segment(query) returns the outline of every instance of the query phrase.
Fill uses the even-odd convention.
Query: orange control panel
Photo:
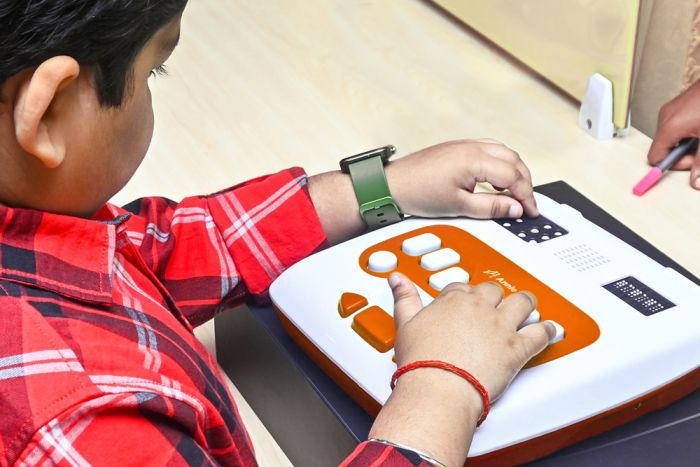
[[[374,276],[386,278],[394,271],[402,272],[432,297],[437,297],[446,283],[459,282],[475,284],[490,280],[498,284],[505,290],[505,295],[524,290],[534,293],[538,301],[534,320],[552,320],[560,326],[563,338],[552,344],[526,366],[535,366],[579,350],[595,342],[600,334],[599,326],[589,316],[553,290],[494,249],[464,230],[448,225],[431,225],[389,239],[366,249],[359,257],[359,264],[363,271]],[[376,306],[372,306],[354,315],[352,328],[379,352],[386,352],[392,348],[395,334],[393,319],[387,312]],[[348,292],[339,297],[338,312],[345,319],[368,305],[367,299],[358,294]]]

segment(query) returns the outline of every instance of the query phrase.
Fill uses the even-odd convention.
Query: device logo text
[[[500,272],[495,270],[487,270],[483,271],[483,275],[484,274],[494,281],[501,284],[504,288],[512,292],[518,292],[518,289],[504,278],[502,276]]]

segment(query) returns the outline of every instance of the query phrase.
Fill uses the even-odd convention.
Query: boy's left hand
[[[464,216],[478,218],[520,217],[524,214],[534,217],[539,214],[533,194],[530,172],[516,152],[496,140],[484,139],[447,142],[430,147],[391,162],[384,167],[390,191],[399,208],[406,214],[424,217]],[[335,244],[365,232],[366,226],[361,216],[349,175],[334,170],[309,178],[309,191],[315,208],[330,244]],[[475,193],[476,185],[482,182],[489,183],[496,191]],[[509,190],[511,197],[497,192]]]
[[[505,217],[518,218],[524,214],[533,217],[539,214],[533,194],[530,172],[517,153],[496,140],[483,139],[446,142],[422,150],[388,164],[385,169],[390,189],[395,200],[404,213],[425,217],[456,216],[466,216],[476,218],[500,218]],[[487,182],[499,191],[508,190],[513,197],[499,193],[474,192],[477,183]]]

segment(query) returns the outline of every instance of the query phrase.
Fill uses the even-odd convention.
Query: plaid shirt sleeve
[[[249,296],[255,300],[264,301],[270,283],[289,266],[325,245],[325,236],[308,194],[305,174],[301,169],[294,168],[273,175],[257,178],[210,196],[187,198],[177,204],[162,198],[142,198],[124,208],[135,215],[128,221],[129,237],[137,245],[148,266],[166,287],[193,326],[203,323],[225,306],[231,306]],[[413,452],[373,442],[366,442],[359,445],[343,465],[409,466],[428,465]],[[202,462],[205,466],[209,462],[203,451]],[[198,443],[192,442],[193,449]]]
[[[256,301],[266,301],[269,284],[288,267],[324,245],[326,237],[308,193],[306,175],[299,167],[254,179],[213,195],[186,198],[178,204],[163,198],[143,198],[124,207],[133,214],[127,223],[130,240],[139,247],[141,257],[168,291],[191,324],[196,326],[210,319],[220,310],[250,298]],[[119,214],[118,208],[111,207],[111,215]]]
[[[373,441],[366,441],[358,445],[358,446],[340,465],[340,467],[362,467],[370,465],[380,467],[408,467],[412,466],[425,467],[430,467],[432,464],[422,459],[416,452],[406,449],[396,447],[382,443]]]
[[[178,204],[159,198],[145,198],[124,209],[108,206],[92,220],[0,206],[0,437],[0,466],[17,465],[256,465],[252,445],[229,392],[216,371],[216,363],[190,331],[190,326],[208,319],[226,303],[248,297],[263,299],[271,281],[284,269],[324,244],[325,236],[306,189],[306,178],[301,169],[293,169],[247,182],[211,196],[187,198]],[[407,453],[366,442],[348,458],[348,465],[416,465]]]
[[[59,418],[41,429],[26,447],[25,454],[17,464],[24,466],[42,465],[88,466],[92,465],[109,466],[215,466],[222,465],[195,435],[182,430],[177,424],[162,417],[145,415],[133,402],[127,400],[132,395],[122,395],[100,400],[92,400],[65,417]],[[256,465],[253,459],[240,459],[235,465]]]

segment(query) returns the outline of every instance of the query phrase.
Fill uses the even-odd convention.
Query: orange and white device
[[[410,219],[364,235],[308,257],[284,272],[270,287],[270,296],[285,328],[323,370],[369,413],[375,416],[390,394],[389,379],[397,367],[393,359],[394,326],[392,293],[385,279],[394,271],[401,271],[415,282],[426,305],[450,282],[478,283],[489,280],[499,283],[507,294],[526,289],[538,296],[538,307],[526,321],[553,320],[559,332],[550,346],[527,365],[500,399],[493,406],[488,418],[476,431],[469,453],[470,463],[519,463],[529,461],[658,409],[700,387],[700,287],[671,268],[664,267],[586,219],[576,210],[536,193],[541,216],[537,219],[495,220],[450,219]]]

